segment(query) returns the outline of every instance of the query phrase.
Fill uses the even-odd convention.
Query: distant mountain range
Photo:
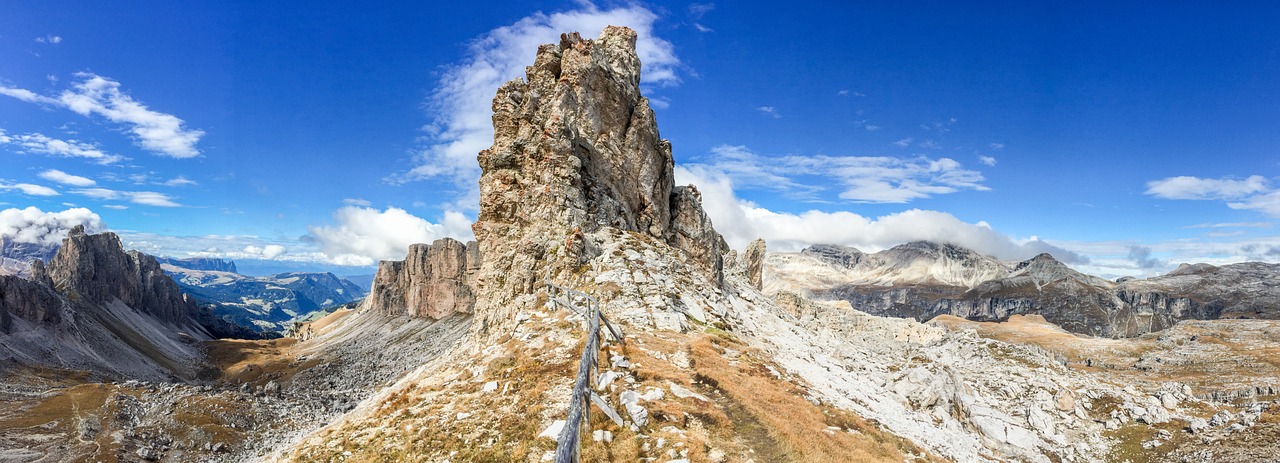
[[[310,273],[294,272],[265,276],[248,276],[221,269],[235,269],[235,263],[216,259],[170,260],[161,266],[165,272],[173,276],[177,283],[199,303],[210,307],[214,314],[231,322],[251,327],[262,332],[283,332],[289,329],[294,321],[304,318],[313,312],[361,299],[366,295],[367,289],[330,273]]]
[[[1011,265],[956,245],[914,241],[877,253],[865,253],[853,248],[831,245],[814,245],[798,253],[774,253],[768,257],[768,270],[780,275],[773,283],[778,289],[799,290],[818,299],[849,301],[854,308],[871,314],[928,320],[943,313],[980,321],[1003,320],[1014,314],[1038,314],[1070,331],[1096,336],[1125,337],[1165,329],[1184,319],[1251,318],[1280,319],[1280,265],[1254,262],[1217,266],[1205,264],[1185,265],[1166,275],[1143,279],[1124,278],[1117,282],[1077,272],[1046,253]]]
[[[31,262],[37,259],[47,263],[56,253],[59,247],[55,244],[46,244],[19,242],[7,237],[0,236],[0,275],[14,275],[24,277],[30,276]]]

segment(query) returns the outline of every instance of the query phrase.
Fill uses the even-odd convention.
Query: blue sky
[[[1280,6],[1097,4],[1061,5],[917,3],[776,6],[775,2],[694,3],[410,2],[370,7],[320,3],[235,2],[194,6],[151,1],[124,8],[106,4],[56,5],[26,1],[0,15],[0,192],[0,235],[35,227],[55,235],[71,222],[87,221],[120,233],[128,246],[159,255],[230,257],[252,272],[304,267],[363,274],[376,259],[401,258],[408,243],[446,236],[466,238],[475,215],[475,152],[489,145],[488,102],[500,82],[520,76],[535,47],[572,28],[594,37],[605,24],[626,24],[640,31],[645,93],[656,103],[660,131],[673,142],[680,181],[698,184],[716,225],[735,247],[763,235],[775,250],[794,250],[813,242],[838,242],[874,251],[913,239],[949,240],[1010,260],[1047,250],[1083,270],[1108,276],[1160,274],[1181,262],[1280,261],[1280,32]]]

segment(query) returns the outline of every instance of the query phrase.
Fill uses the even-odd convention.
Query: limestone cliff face
[[[421,318],[439,319],[454,313],[470,313],[475,303],[475,297],[470,282],[478,268],[479,256],[478,246],[473,242],[466,244],[445,237],[430,244],[413,244],[404,261],[381,261],[371,291],[364,304],[365,308],[390,316],[405,315]]]
[[[0,275],[0,334],[6,334],[11,332],[15,317],[23,319],[34,324],[55,324],[61,321],[63,309],[65,304],[55,291],[49,286],[15,276]]]
[[[541,45],[525,80],[513,80],[500,87],[493,101],[494,144],[477,156],[483,172],[480,181],[480,214],[473,228],[484,257],[477,283],[481,299],[476,307],[493,307],[492,321],[498,322],[514,297],[530,294],[543,279],[574,271],[601,251],[593,233],[605,229],[644,234],[682,250],[690,264],[717,286],[722,282],[724,242],[702,210],[696,188],[675,188],[670,143],[660,137],[648,99],[640,94],[640,63],[635,51],[637,36],[630,28],[609,26],[594,40],[583,39],[576,33],[562,35],[559,45]]]
[[[178,285],[162,271],[160,264],[151,256],[134,251],[125,252],[117,235],[108,232],[94,235],[85,234],[83,226],[77,226],[69,232],[58,252],[47,266],[47,273],[55,288],[73,302],[82,301],[97,303],[108,303],[114,298],[129,306],[169,323],[185,323],[196,309],[194,302],[184,295]]]

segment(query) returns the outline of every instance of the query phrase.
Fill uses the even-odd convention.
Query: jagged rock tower
[[[510,317],[517,298],[532,294],[544,278],[556,278],[584,271],[581,267],[600,252],[592,233],[608,228],[647,235],[682,250],[689,265],[719,287],[723,279],[723,252],[728,248],[700,206],[700,196],[694,187],[675,187],[670,143],[660,138],[648,99],[640,94],[640,63],[635,50],[637,34],[629,28],[609,26],[594,40],[583,39],[576,33],[562,35],[560,43],[540,46],[534,64],[526,69],[527,79],[516,79],[500,87],[493,101],[494,145],[480,153],[480,214],[473,228],[484,256],[477,280],[479,330],[484,331]]]

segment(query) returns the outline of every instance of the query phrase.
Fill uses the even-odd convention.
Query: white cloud
[[[195,145],[204,134],[201,130],[184,128],[184,120],[172,115],[153,111],[120,90],[119,83],[92,73],[80,73],[76,75],[84,80],[61,94],[58,99],[68,109],[86,116],[96,114],[115,122],[133,126],[130,130],[139,140],[143,148],[165,156],[176,158],[190,158],[200,155]]]
[[[1146,194],[1166,199],[1197,200],[1221,200],[1242,199],[1254,194],[1265,192],[1269,190],[1266,178],[1255,175],[1242,180],[1226,178],[1220,179],[1208,179],[1189,176],[1180,176],[1151,181],[1146,183],[1147,189]]]
[[[714,226],[734,248],[740,249],[759,236],[768,242],[771,250],[796,251],[812,244],[839,244],[853,246],[866,251],[876,251],[909,241],[922,240],[953,243],[1002,259],[1025,259],[1046,251],[1064,262],[1077,263],[1088,261],[1083,256],[1035,238],[1016,240],[994,230],[984,222],[973,224],[964,222],[949,213],[914,209],[871,219],[848,211],[826,212],[814,210],[798,214],[771,211],[738,198],[729,177],[702,169],[679,166],[675,172],[678,183],[693,183],[701,193],[704,208],[712,219]]]
[[[908,136],[907,138],[899,139],[892,144],[902,147],[907,147],[911,145],[914,139]]]
[[[35,41],[39,43],[58,44],[62,42],[62,37],[55,35],[47,35],[47,36],[35,38]]]
[[[706,164],[689,164],[689,168],[722,174],[732,179],[738,186],[784,192],[794,199],[816,199],[816,194],[831,185],[840,185],[842,190],[837,197],[847,201],[878,203],[903,203],[936,195],[953,193],[965,190],[985,191],[990,189],[980,183],[984,180],[980,172],[966,169],[958,162],[949,158],[931,159],[923,156],[908,158],[881,156],[834,156],[826,155],[804,156],[761,156],[742,146],[721,145],[712,149],[712,155]],[[802,177],[822,177],[824,181],[814,184],[803,184],[798,179]]]
[[[55,190],[45,186],[26,183],[8,184],[0,182],[0,191],[9,190],[17,190],[29,196],[56,196],[61,195]]]
[[[78,73],[74,75],[82,80],[60,94],[55,98],[38,95],[28,90],[9,87],[0,87],[0,93],[23,101],[63,107],[84,116],[101,116],[110,121],[126,125],[143,148],[163,156],[178,158],[191,158],[201,154],[195,145],[204,134],[202,130],[185,128],[183,120],[173,115],[154,111],[120,90],[121,83],[91,73]]]
[[[1227,205],[1233,209],[1256,210],[1260,211],[1270,216],[1280,218],[1280,190],[1274,190],[1266,194],[1250,197],[1238,202],[1231,202]]]
[[[127,200],[135,204],[146,205],[161,207],[180,207],[181,205],[168,195],[162,193],[145,191],[137,192],[121,191],[104,188],[83,188],[81,189],[72,190],[72,193],[97,199],[104,200]]]
[[[678,84],[677,70],[680,65],[672,44],[656,36],[653,27],[659,15],[638,5],[602,10],[590,3],[584,3],[578,9],[550,14],[538,13],[524,18],[511,25],[492,30],[473,41],[461,63],[446,69],[428,103],[429,110],[437,116],[427,127],[430,133],[429,145],[418,150],[414,157],[415,167],[408,172],[392,175],[387,180],[396,184],[431,178],[451,178],[459,185],[473,190],[480,172],[476,160],[477,153],[492,144],[491,105],[495,90],[509,80],[523,76],[526,66],[532,63],[539,45],[558,42],[561,33],[578,31],[584,36],[594,36],[609,25],[627,25],[638,32],[637,52],[643,65],[642,84],[663,86]]]
[[[1233,222],[1231,223],[1205,223],[1181,227],[1184,228],[1190,229],[1213,228],[1271,228],[1274,224],[1267,222]]]
[[[1006,146],[1002,143],[991,143],[990,142],[989,147],[995,150],[1000,150],[1004,148]]]
[[[979,155],[978,158],[981,163],[985,165],[993,167],[997,164],[997,159],[993,157],[989,156]]]
[[[0,95],[6,95],[28,103],[54,104],[58,104],[58,100],[53,98],[42,96],[28,90],[19,88],[12,87],[0,86]]]
[[[115,210],[127,210],[129,206],[110,204],[106,205],[103,205],[102,207]]]
[[[85,187],[92,186],[96,184],[94,180],[84,177],[74,175],[55,169],[51,169],[42,172],[38,175],[42,178],[61,184],[80,187]]]
[[[771,106],[762,106],[755,109],[772,118],[781,118],[782,116],[775,107]]]
[[[88,209],[82,208],[73,208],[58,212],[44,212],[34,206],[23,209],[10,208],[0,211],[0,237],[18,242],[44,244],[59,244],[69,230],[77,225],[84,225],[88,232],[95,233],[106,228],[100,217]]]
[[[310,237],[317,243],[329,262],[338,265],[371,265],[380,260],[403,259],[410,245],[416,243],[429,243],[439,238],[450,237],[463,241],[472,240],[471,221],[461,213],[448,211],[440,223],[432,223],[398,208],[390,207],[383,211],[367,207],[345,206],[334,212],[335,224],[309,227]]]
[[[125,159],[120,156],[107,153],[90,144],[72,140],[65,140],[55,139],[39,133],[8,135],[0,128],[0,144],[8,144],[17,146],[21,152],[26,152],[68,157],[77,157],[90,159],[100,164],[109,164]]]
[[[172,187],[189,186],[194,186],[199,184],[192,180],[186,178],[181,175],[172,179],[171,179],[164,182],[163,185]]]
[[[251,245],[244,248],[242,252],[244,258],[256,258],[260,259],[271,260],[283,255],[287,252],[285,247],[277,244],[269,244],[262,247]]]
[[[342,203],[347,205],[354,206],[368,207],[373,206],[371,202],[362,198],[346,198],[342,200]]]
[[[1272,217],[1280,218],[1280,189],[1271,189],[1270,182],[1265,177],[1254,175],[1241,180],[1230,178],[1214,179],[1185,176],[1172,177],[1148,182],[1146,194],[1166,199],[1191,200],[1225,200],[1229,208],[1241,210],[1256,210]]]

